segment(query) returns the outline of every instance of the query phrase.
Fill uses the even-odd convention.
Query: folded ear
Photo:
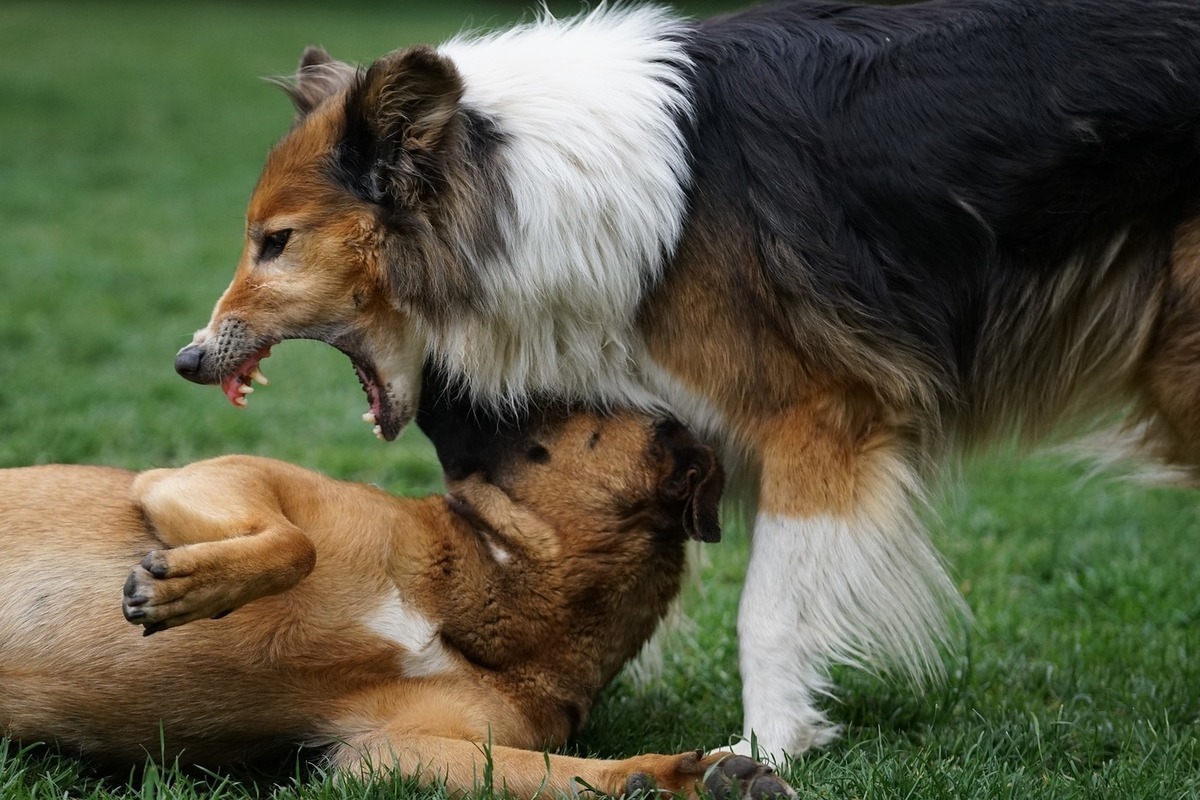
[[[672,437],[676,440],[670,446],[674,464],[659,488],[665,498],[679,505],[682,528],[689,538],[707,542],[718,542],[721,537],[719,506],[724,484],[723,470],[712,448],[697,441],[684,429],[684,435]]]
[[[297,112],[297,120],[302,119],[325,100],[349,87],[357,73],[357,69],[349,64],[335,60],[322,47],[310,46],[304,50],[294,78],[290,81],[283,79],[276,81],[290,98]]]
[[[422,46],[389,55],[373,63],[351,90],[346,103],[347,129],[343,145],[361,186],[373,201],[391,205],[409,205],[419,200],[427,188],[441,185],[444,172],[443,159],[445,137],[458,109],[463,90],[462,78],[452,63],[432,49]]]

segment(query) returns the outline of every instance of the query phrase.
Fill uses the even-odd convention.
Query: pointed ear
[[[390,55],[374,62],[349,93],[346,106],[347,130],[344,144],[364,187],[375,202],[397,205],[415,203],[428,188],[441,185],[444,172],[443,158],[445,139],[458,110],[463,90],[462,79],[453,63],[430,48],[421,46]]]
[[[718,542],[721,537],[719,506],[724,484],[723,470],[712,448],[699,442],[684,427],[672,422],[667,433],[663,433],[664,425],[658,427],[673,463],[660,487],[661,495],[679,510],[683,530],[689,538],[707,542]]]
[[[325,100],[349,87],[357,73],[356,68],[346,63],[335,60],[322,47],[308,46],[303,53],[293,80],[280,79],[276,82],[290,98],[297,112],[297,121],[305,117]]]

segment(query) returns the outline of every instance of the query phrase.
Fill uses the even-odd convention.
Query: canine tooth
[[[255,367],[249,374],[250,379],[264,386],[269,386],[269,381],[259,368]]]
[[[243,408],[247,406],[247,398],[245,395],[241,395],[233,399],[233,403],[238,406]]]
[[[375,425],[373,431],[376,437],[382,440],[384,439],[382,429],[380,425]]]
[[[362,417],[363,421],[369,424],[375,425],[377,421],[375,415],[369,411],[364,413]]]
[[[254,392],[254,388],[248,384],[241,384],[236,391],[243,395],[247,395]]]

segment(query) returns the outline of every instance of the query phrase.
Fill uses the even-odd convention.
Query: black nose
[[[200,375],[204,352],[202,345],[191,344],[185,347],[177,353],[174,364],[176,372],[184,378],[190,381],[201,383]]]

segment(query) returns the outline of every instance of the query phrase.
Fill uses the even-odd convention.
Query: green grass
[[[448,0],[426,10],[401,3],[328,8],[315,4],[24,3],[6,0],[0,14],[0,466],[63,461],[150,468],[232,451],[267,454],[416,495],[440,487],[432,451],[416,433],[383,446],[358,419],[366,405],[344,357],[318,344],[288,343],[264,365],[273,382],[239,413],[215,389],[190,386],[172,373],[172,355],[204,321],[239,256],[242,211],[266,150],[287,126],[291,112],[282,94],[256,78],[289,71],[304,45],[316,42],[348,60],[366,60],[406,41],[442,39],[465,25],[516,18],[519,5]],[[1193,494],[1081,481],[1079,472],[1045,457],[1020,464],[1007,456],[968,469],[963,493],[941,504],[935,535],[976,616],[958,654],[948,657],[949,681],[923,694],[857,672],[841,673],[832,714],[848,727],[844,740],[793,765],[789,774],[804,796],[820,798],[1170,798],[1200,796],[1200,549]],[[686,600],[692,624],[669,645],[661,676],[641,686],[623,677],[606,692],[574,750],[606,756],[712,746],[741,727],[734,622],[747,544],[737,529],[710,549]],[[341,787],[308,772],[282,782],[182,774],[167,767],[103,776],[69,757],[0,740],[0,798],[308,798],[437,796],[403,782]]]

